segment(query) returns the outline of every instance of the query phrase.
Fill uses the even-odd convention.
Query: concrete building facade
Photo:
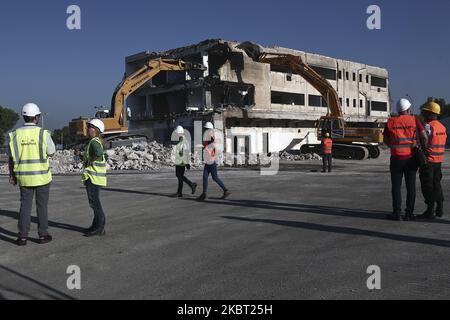
[[[298,150],[303,143],[317,143],[315,123],[321,116],[328,114],[328,109],[319,92],[300,76],[282,68],[253,61],[244,51],[237,48],[240,43],[222,40],[207,40],[198,44],[157,53],[153,52],[143,52],[126,58],[126,74],[130,75],[140,67],[148,58],[167,57],[202,63],[206,67],[206,71],[176,72],[163,72],[129,98],[126,105],[131,108],[130,131],[142,133],[159,142],[169,142],[174,127],[181,125],[188,129],[194,138],[194,121],[213,121],[216,127],[222,134],[219,142],[226,153],[241,154],[264,154],[286,150]],[[391,109],[390,102],[388,71],[382,68],[281,47],[263,48],[264,53],[286,53],[301,56],[303,60],[329,81],[338,93],[346,121],[363,124],[376,122],[381,125],[387,121]]]

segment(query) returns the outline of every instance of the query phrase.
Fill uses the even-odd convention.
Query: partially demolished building
[[[133,74],[148,58],[167,57],[200,63],[206,67],[206,71],[174,72],[163,72],[129,98],[127,104],[131,110],[130,131],[143,133],[152,139],[162,143],[170,141],[172,131],[177,125],[181,125],[191,132],[194,139],[194,121],[212,121],[223,135],[219,141],[226,153],[264,154],[286,150],[299,149],[302,143],[316,143],[315,122],[322,116],[327,114],[328,109],[319,92],[300,76],[280,67],[253,61],[244,51],[237,48],[240,43],[222,40],[207,40],[198,44],[157,53],[153,52],[143,52],[126,58],[126,75]],[[263,48],[264,52],[299,55],[308,64],[331,83],[338,93],[346,121],[357,123],[385,123],[390,113],[390,108],[388,70],[381,68],[280,47]]]

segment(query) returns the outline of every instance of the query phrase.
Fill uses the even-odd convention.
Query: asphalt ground
[[[109,186],[100,194],[107,217],[106,237],[83,238],[83,228],[90,226],[92,214],[79,176],[54,176],[49,207],[50,231],[54,238],[53,242],[42,246],[31,239],[26,247],[18,247],[13,243],[16,237],[20,190],[9,185],[6,176],[0,177],[1,202],[0,213],[0,299],[290,299],[450,299],[450,233],[449,206],[445,205],[446,217],[435,221],[393,222],[384,217],[391,212],[389,157],[384,154],[380,159],[363,161],[335,161],[334,172],[327,174],[320,173],[321,162],[282,163],[278,174],[269,176],[256,169],[225,169],[218,172],[232,194],[228,200],[220,200],[221,190],[210,180],[209,199],[203,203],[195,201],[195,196],[186,193],[183,199],[169,198],[178,185],[174,173],[109,174]],[[368,266],[380,267],[381,290],[368,290]],[[68,267],[74,265],[80,268],[81,289],[69,290],[67,284],[69,276]],[[444,194],[448,197],[450,171],[447,160],[443,172]],[[425,209],[417,177],[416,215]],[[188,177],[200,184],[197,196],[201,191],[201,171],[187,172]],[[34,217],[30,236],[37,238],[37,225]]]

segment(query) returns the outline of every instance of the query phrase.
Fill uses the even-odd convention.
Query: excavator
[[[137,71],[124,79],[116,88],[112,97],[112,104],[111,111],[102,113],[102,120],[105,126],[105,130],[103,134],[105,142],[113,146],[113,143],[119,141],[128,141],[124,143],[129,145],[129,140],[134,141],[146,139],[144,135],[128,135],[127,118],[127,111],[125,105],[126,99],[132,94],[145,85],[149,81],[159,73],[163,71],[176,71],[205,70],[207,69],[201,64],[175,59],[156,58],[150,59]],[[70,133],[78,136],[87,137],[87,124],[90,119],[81,117],[73,120],[69,123]]]
[[[290,54],[268,53],[261,52],[261,47],[251,42],[243,42],[237,48],[244,50],[248,56],[257,62],[284,67],[288,68],[292,72],[301,76],[318,91],[319,91],[325,101],[329,111],[327,115],[320,117],[316,124],[317,136],[320,141],[325,133],[329,133],[333,140],[333,156],[337,158],[346,159],[363,160],[369,158],[378,158],[380,154],[378,145],[383,142],[383,128],[379,128],[376,123],[371,127],[361,127],[356,124],[346,123],[343,117],[343,113],[339,99],[338,94],[331,84],[298,56]],[[320,144],[306,144],[301,147],[301,153],[314,152],[320,154],[322,149]]]

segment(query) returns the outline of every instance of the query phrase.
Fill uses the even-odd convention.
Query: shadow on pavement
[[[81,227],[63,223],[52,221],[48,221],[49,227],[62,229],[76,232],[83,233],[85,232],[85,229]],[[17,237],[17,233],[15,233],[0,227],[0,240],[14,243],[14,240],[5,236]],[[12,218],[18,220],[18,212],[16,212],[5,210],[0,210],[0,217],[2,216]],[[37,224],[38,220],[36,216],[31,216],[31,223]]]
[[[423,244],[450,248],[450,240],[444,240],[420,237],[394,234],[382,232],[359,229],[347,227],[335,226],[329,226],[311,223],[296,221],[277,220],[269,219],[256,219],[240,217],[226,216],[222,216],[222,218],[233,220],[248,222],[266,223],[289,227],[325,232],[354,235],[373,237],[391,240]]]
[[[43,293],[46,298],[43,299],[66,300],[76,300],[76,298],[70,296],[62,292],[47,285],[6,267],[1,265],[0,266],[0,273],[7,273],[13,276],[17,277],[30,283],[40,288],[42,295]],[[19,299],[25,299],[38,300],[42,299],[34,295],[20,290],[16,288],[11,288],[4,285],[0,283],[0,300],[6,300],[5,294],[9,292],[10,293],[19,296]]]

